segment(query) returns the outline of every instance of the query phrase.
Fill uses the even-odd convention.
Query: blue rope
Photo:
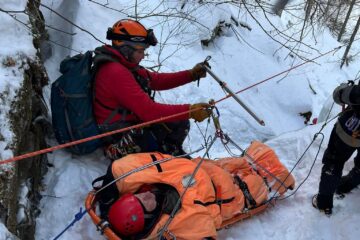
[[[61,233],[57,235],[54,239],[55,240],[59,239],[60,236],[64,233],[78,221],[82,219],[81,218],[87,213],[87,210],[82,211],[82,207],[80,207],[80,211],[76,214],[75,213],[75,218]]]

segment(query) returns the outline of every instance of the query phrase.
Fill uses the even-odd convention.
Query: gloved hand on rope
[[[206,68],[205,70],[204,65],[208,65],[206,66],[210,67],[208,63],[206,62],[200,62],[202,63],[197,63],[193,68],[189,70],[191,74],[193,81],[200,80],[198,79],[206,77]]]
[[[191,119],[193,119],[198,122],[201,122],[207,118],[211,116],[211,111],[210,109],[211,105],[207,103],[199,103],[191,105],[190,104],[190,109],[189,107],[190,112],[189,114]],[[197,109],[198,110],[196,110],[193,109]]]

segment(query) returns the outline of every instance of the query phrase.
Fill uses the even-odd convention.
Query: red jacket
[[[178,113],[189,111],[189,104],[179,105],[174,105],[157,103],[150,98],[137,82],[129,69],[133,69],[139,66],[128,61],[116,50],[109,46],[103,46],[108,50],[116,57],[119,62],[105,62],[98,70],[95,80],[95,92],[94,111],[96,119],[98,124],[102,124],[108,117],[112,111],[111,109],[121,108],[126,109],[133,113],[126,115],[126,120],[138,122],[146,122]],[[183,85],[192,81],[191,73],[188,71],[182,71],[174,73],[161,73],[151,72],[145,69],[141,68],[135,71],[141,76],[145,78],[149,78],[149,87],[153,90],[165,90],[174,88]],[[187,113],[165,121],[167,122],[185,120],[189,118],[189,114]],[[119,113],[109,122],[112,123],[121,119],[121,113]],[[101,105],[105,105],[108,109]]]

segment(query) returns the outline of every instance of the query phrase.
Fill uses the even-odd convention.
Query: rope
[[[322,137],[317,153],[311,166],[308,174],[305,178],[294,191],[294,192],[289,195],[282,198],[279,198],[279,196],[275,196],[277,191],[280,187],[279,185],[278,189],[275,192],[273,196],[268,201],[272,200],[273,199],[283,200],[289,198],[289,197],[294,195],[298,190],[306,181],[310,175],[316,161],[322,145],[324,139],[324,135],[322,132],[326,125],[338,117],[341,113],[338,114],[334,117],[328,121],[327,121],[330,116],[330,114],[334,105],[333,103],[332,105],[327,116],[326,120],[318,132],[314,135],[313,139],[293,167],[289,173],[286,177],[284,181],[285,182],[286,180],[295,169],[298,164],[299,164],[306,153],[319,135],[323,136]]]
[[[185,114],[189,114],[202,108],[199,108],[194,109],[175,114],[150,121],[138,124],[128,127],[120,129],[90,137],[74,141],[48,148],[28,153],[0,161],[0,165],[18,161],[28,158],[51,152],[57,150],[72,146],[86,142],[98,139],[115,134],[124,132],[143,127],[156,123],[163,122],[169,119]],[[306,61],[302,63],[288,69],[280,73],[274,75],[266,79],[249,86],[235,93],[236,94],[242,92],[265,82],[275,77],[285,73],[289,71],[299,67],[309,62],[313,61],[330,53],[339,50],[342,46],[333,49],[312,59]],[[232,96],[227,94],[227,96],[217,101],[212,103],[214,105]]]
[[[313,141],[316,139],[317,135],[321,135],[322,137],[321,142],[320,142],[318,150],[314,159],[311,166],[307,176],[304,179],[294,191],[290,194],[282,198],[278,198],[278,200],[283,200],[288,198],[294,195],[298,190],[306,181],[309,177],[312,171],[316,161],[319,153],[320,153],[321,148],[324,138],[324,134],[319,132],[315,134]],[[308,146],[310,147],[313,142]],[[308,150],[307,148],[305,152]],[[275,197],[274,195],[273,197]]]
[[[190,114],[190,113],[198,110],[202,108],[201,107],[199,108],[194,109],[187,111],[186,111],[157,119],[150,121],[134,125],[129,127],[123,128],[93,136],[74,141],[48,148],[28,153],[0,161],[0,165],[9,163],[21,160],[50,152],[68,147],[86,142],[94,140],[115,134],[124,132],[129,131],[133,129],[141,128],[155,123],[163,122],[169,119],[186,114]]]
[[[292,67],[279,73],[269,77],[263,80],[249,86],[234,93],[236,94],[240,93],[254,87],[270,80],[278,76],[288,72],[299,67],[315,60],[333,52],[340,50],[343,46],[344,45],[342,45],[331,50],[316,57],[312,59],[310,59]],[[232,96],[230,94],[215,102],[215,104],[224,100]]]
[[[82,211],[82,209],[80,206],[80,210],[76,215],[75,213],[75,217],[73,221],[67,226],[65,228],[62,232],[57,235],[54,239],[55,240],[59,239],[61,235],[62,235],[71,227],[78,221],[80,221],[82,218],[87,212],[87,210]]]
[[[149,163],[142,166],[134,169],[121,175],[120,176],[101,188],[97,190],[96,191],[94,194],[95,195],[102,191],[106,188],[118,181],[133,174],[156,165],[159,164],[169,161],[176,158],[181,158],[192,154],[200,151],[204,149],[204,147],[200,147],[200,148],[192,152],[185,154],[177,156],[169,157],[171,158],[166,158]]]
[[[198,163],[195,168],[193,172],[188,180],[183,192],[182,191],[181,195],[176,203],[176,204],[164,225],[161,230],[159,234],[158,233],[159,239],[162,239],[163,234],[166,232],[168,232],[168,227],[174,218],[174,217],[176,213],[177,209],[179,209],[181,202],[186,192],[189,187],[193,182],[193,180],[201,165],[205,158],[204,158],[207,154],[217,138],[217,136],[215,136],[212,140],[209,145],[206,149],[206,151],[203,155],[203,156]]]
[[[220,138],[224,145],[230,142],[247,156],[251,160],[253,160],[246,152],[233,141],[227,135],[222,132],[218,119],[219,115],[211,114],[217,131],[215,136],[207,147],[205,152],[203,156],[198,163],[194,170],[174,208],[158,235],[160,240],[165,232],[172,234],[168,231],[168,227],[174,218],[176,211],[180,205],[183,198],[187,190],[191,184],[203,161],[205,156],[206,156],[217,138]],[[337,117],[338,115],[329,121],[324,123],[321,128],[319,132],[315,134],[314,138],[300,158],[289,173],[283,182],[279,180],[264,168],[263,169],[271,175],[275,179],[283,185],[287,178],[293,171],[315,140],[318,135],[322,135],[322,139],[319,148],[309,172],[309,173],[305,179],[292,194],[277,200],[283,200],[295,194],[297,191],[307,179],[309,177],[321,148],[322,143],[324,139],[324,136],[321,132],[326,125]],[[118,177],[111,182],[99,189],[94,193],[95,195],[102,191],[106,188],[118,181],[129,176],[134,173],[139,172],[145,169],[160,163],[166,162],[176,158],[191,154],[192,153],[181,155],[180,156],[167,158],[153,162],[137,168]],[[74,220],[59,234],[53,239],[56,240],[78,221],[80,221],[85,214],[86,214],[87,210],[82,211],[82,207],[80,210],[75,216]],[[275,192],[274,195],[262,204],[270,204],[275,199],[276,201],[277,197],[275,195],[280,186]],[[202,147],[193,152],[194,153],[200,151],[206,147]],[[326,120],[327,120],[330,114],[329,113]],[[330,110],[331,113],[333,105]]]
[[[273,174],[268,170],[264,167],[259,164],[257,164],[255,160],[244,150],[231,139],[226,135],[228,138],[230,143],[231,143],[242,152],[245,157],[245,159],[250,165],[253,169],[257,170],[257,168],[259,168],[265,172],[281,185],[286,188],[285,183],[284,185],[285,180],[283,181],[282,181]]]
[[[98,195],[97,194],[116,182],[129,176],[135,173],[151,167],[157,164],[163,163],[169,161],[173,159],[182,157],[198,152],[203,149],[205,148],[203,147],[200,148],[190,153],[185,154],[174,157],[167,158],[155,161],[140,167],[139,167],[119,176],[119,177],[115,179],[111,182],[104,186],[94,192],[94,196]],[[54,239],[55,240],[59,239],[61,235],[63,235],[69,228],[73,226],[76,222],[81,220],[83,216],[87,213],[89,209],[82,211],[82,208],[80,208],[80,211],[76,214],[74,220],[67,226],[65,228],[61,233],[57,235]],[[94,203],[90,204],[93,205],[93,204]]]

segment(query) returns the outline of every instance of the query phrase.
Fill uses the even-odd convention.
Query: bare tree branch
[[[72,25],[76,27],[82,31],[87,33],[91,36],[96,40],[103,44],[105,44],[105,42],[104,42],[99,39],[93,34],[87,30],[79,26],[71,21],[54,10],[47,6],[43,4],[36,0],[34,1],[36,1],[43,7],[54,13],[61,18]]]

